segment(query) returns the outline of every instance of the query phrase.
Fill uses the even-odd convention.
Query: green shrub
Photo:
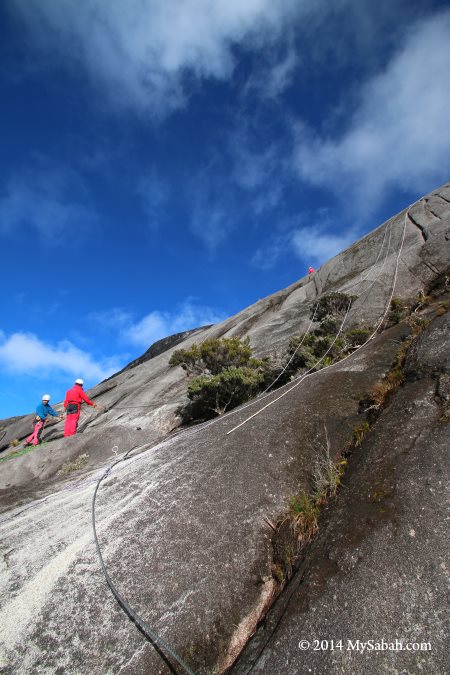
[[[321,361],[317,365],[317,370],[320,370],[331,365],[336,362],[336,359],[328,355],[324,357],[323,357]]]
[[[318,454],[314,463],[312,472],[313,486],[313,492],[312,496],[316,505],[320,507],[327,502],[328,499],[335,496],[340,485],[347,463],[347,459],[341,458],[335,462],[330,455],[330,445],[328,440],[328,436],[326,433],[326,446],[322,446],[321,450]]]
[[[308,369],[312,367],[316,360],[314,357],[313,347],[316,341],[316,336],[312,334],[305,335],[294,336],[290,339],[286,355],[287,360],[293,359],[288,367],[291,374],[302,368]]]
[[[263,382],[261,386],[263,390],[270,388],[278,388],[289,382],[292,378],[295,371],[290,366],[286,368],[282,363],[278,362],[274,363],[268,364],[262,373],[263,377]]]
[[[350,296],[344,293],[333,292],[321,297],[313,306],[311,310],[311,319],[315,315],[315,321],[321,321],[327,317],[332,317],[341,316],[345,314],[349,306],[356,298],[356,296]]]
[[[181,412],[186,421],[201,418],[208,418],[225,413],[228,410],[254,397],[263,387],[267,381],[271,368],[269,359],[253,359],[249,338],[241,342],[238,338],[209,339],[200,344],[194,345],[188,350],[178,350],[174,352],[169,362],[170,367],[179,365],[190,375],[195,375],[188,385],[188,397],[191,403]]]
[[[347,348],[355,348],[364,344],[373,332],[373,327],[362,327],[360,328],[356,328],[346,332],[344,336]]]
[[[355,448],[360,446],[362,444],[363,440],[369,431],[370,430],[370,426],[368,421],[364,421],[363,423],[353,428],[352,440],[352,444]]]
[[[319,335],[333,334],[337,334],[341,326],[342,322],[342,317],[331,315],[327,315],[321,320],[319,328],[315,332]]]
[[[389,316],[389,321],[392,323],[397,324],[407,316],[409,312],[409,308],[401,298],[393,297],[391,301]]]
[[[200,351],[198,345],[194,344],[189,351],[184,349],[176,350],[172,355],[169,361],[169,367],[175,367],[179,365],[190,374],[201,372],[202,368]]]
[[[254,367],[262,366],[262,362],[251,358],[252,351],[248,337],[243,341],[235,338],[227,338],[206,340],[199,345],[195,344],[188,350],[181,349],[174,352],[169,361],[169,366],[175,366],[179,365],[190,374],[195,374],[208,373],[212,375],[216,375],[226,369],[234,367],[238,368],[247,366]]]
[[[201,375],[194,378],[188,385],[188,397],[193,403],[196,416],[202,416],[209,417],[223,414],[229,409],[249,400],[258,393],[264,380],[263,372],[248,367],[228,368],[215,375]]]

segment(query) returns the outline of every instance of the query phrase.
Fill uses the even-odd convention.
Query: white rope
[[[297,387],[308,377],[312,375],[318,375],[331,368],[342,363],[349,358],[353,356],[372,340],[378,332],[378,329],[383,322],[389,310],[395,289],[398,271],[399,262],[405,239],[407,218],[409,210],[422,199],[415,202],[408,207],[405,213],[403,231],[400,245],[397,256],[396,261],[393,279],[392,288],[386,308],[374,331],[366,341],[352,353],[335,363],[325,367],[318,372],[311,373],[320,363],[331,349],[342,329],[350,309],[350,303],[343,321],[339,330],[333,342],[327,351],[315,365],[299,378],[297,382],[281,395],[274,399],[269,403],[225,434],[228,435],[232,433],[272,405],[277,402]]]
[[[384,244],[386,237],[387,232],[389,229],[389,236],[387,248],[389,252],[391,236],[392,228],[392,222],[390,222],[389,227],[385,227],[381,246],[378,253],[376,260],[371,265],[366,276],[352,284],[346,288],[347,291],[352,288],[369,279],[372,270],[376,266],[381,255]],[[386,255],[383,262],[382,269],[383,269],[385,263],[388,255]],[[379,274],[377,274],[378,279]]]
[[[257,403],[261,403],[264,399],[268,398],[274,392],[268,392],[268,388],[269,390],[277,380],[275,380],[265,391],[256,398],[234,409],[229,411],[223,415],[197,426],[195,429],[192,429],[192,434],[194,434],[209,427],[219,421],[241,412]],[[385,266],[390,247],[392,223],[390,223],[388,244],[382,266],[377,276],[373,281],[372,285],[360,296],[361,299],[371,288],[377,280]],[[386,227],[381,245],[375,262],[370,266],[373,267],[377,263],[381,254],[385,241],[387,228]],[[355,283],[354,286],[358,285],[368,279],[368,276]],[[313,323],[311,322],[304,336],[306,338]],[[287,383],[279,388],[282,389],[291,383]],[[304,377],[304,373],[299,377]],[[293,381],[297,381],[297,377]],[[342,329],[343,324],[342,322],[341,327]]]
[[[343,326],[350,310],[351,302],[349,302],[343,321],[333,341],[327,350],[317,362],[304,374],[300,377],[299,381],[285,392],[275,399],[273,400],[258,411],[249,417],[231,430],[227,432],[227,436],[228,435],[237,429],[242,426],[247,422],[258,415],[264,410],[269,407],[282,398],[288,393],[298,386],[325,358],[331,350],[339,336],[342,331]]]
[[[318,308],[318,301],[316,303],[313,316],[310,323],[299,344],[288,361],[283,369],[277,377],[262,393],[258,398],[259,401],[276,383],[284,373],[295,357],[298,351],[309,333],[314,321]],[[390,228],[385,228],[381,246],[376,259],[374,263],[372,263],[371,268],[366,277],[364,277],[346,289],[347,292],[349,289],[359,285],[367,280],[373,267],[375,267],[381,255],[382,249],[383,249],[387,231],[389,229],[389,237],[386,254],[380,271],[377,277],[380,276],[383,269],[386,263],[390,246],[392,223],[390,223],[389,227]],[[367,294],[377,280],[376,278],[370,287],[364,291],[363,295]]]
[[[309,333],[314,321],[318,308],[318,304],[317,302],[314,311],[313,316],[308,327],[306,331],[303,335],[301,340],[299,344],[286,364],[283,369],[271,384],[264,390],[259,398],[261,401],[261,397],[269,391],[280,378],[284,373],[288,367],[295,357],[298,351],[304,342],[304,341]]]
[[[273,392],[268,393],[264,393],[243,405],[228,412],[221,418],[216,418],[200,428],[205,428],[225,417],[229,417],[233,415],[241,412],[249,407],[261,402],[270,396]],[[361,294],[360,298],[363,298],[369,291],[377,280],[385,266],[387,260],[390,247],[391,233],[391,228],[390,230],[388,244],[385,257],[384,256],[383,264],[377,276],[373,281],[372,285],[365,291]],[[384,245],[386,230],[382,243],[374,265],[377,263]],[[355,286],[367,280],[368,276],[353,284]],[[305,372],[297,378],[294,378],[294,382],[300,378],[305,376]],[[291,383],[287,383],[279,388],[282,389]],[[345,320],[345,316],[341,326],[341,330]],[[310,328],[309,326],[306,335]]]
[[[313,316],[308,327],[299,344],[282,370],[269,386],[254,399],[248,402],[244,405],[229,411],[225,414],[206,423],[197,427],[192,433],[194,433],[200,429],[204,429],[219,420],[242,411],[251,406],[262,401],[270,395],[269,392],[284,373],[292,362],[307,336],[308,336],[314,322],[318,307],[316,302]],[[370,269],[367,275],[344,290],[347,290],[359,285],[368,280],[372,270],[377,264],[382,252],[386,238],[387,231],[389,230],[389,235],[386,254],[379,272],[375,278],[372,284],[360,297],[364,296],[376,282],[381,274],[387,261],[391,238],[392,226],[392,222],[385,228],[381,245],[376,258],[374,262],[370,265]],[[216,327],[215,324],[207,329],[205,337],[198,343],[200,347],[210,336]],[[114,406],[114,410],[123,409],[148,408],[150,404],[138,406]]]

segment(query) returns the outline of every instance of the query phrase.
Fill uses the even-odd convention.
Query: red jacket
[[[64,402],[64,408],[70,403],[75,403],[80,405],[83,401],[92,406],[94,404],[88,397],[83,390],[81,385],[76,384],[76,385],[67,391],[66,396]]]

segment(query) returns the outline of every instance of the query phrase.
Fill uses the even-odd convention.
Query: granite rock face
[[[360,403],[389,370],[410,328],[401,323],[388,329],[344,361],[276,391],[211,422],[180,431],[178,410],[185,400],[186,380],[184,371],[167,367],[172,351],[211,336],[248,336],[259,357],[285,349],[290,337],[308,329],[312,302],[324,293],[339,291],[357,296],[344,328],[376,324],[383,318],[392,292],[406,302],[446,275],[449,263],[450,187],[445,186],[379,228],[323,266],[312,278],[305,278],[215,326],[199,330],[168,350],[112,377],[88,392],[105,410],[85,412],[78,436],[62,440],[59,424],[46,431],[48,443],[29,454],[2,462],[0,476],[1,603],[0,640],[0,671],[7,673],[75,672],[80,673],[164,673],[172,671],[121,610],[106,585],[93,540],[91,505],[96,482],[107,472],[97,494],[96,517],[100,548],[110,577],[134,611],[164,638],[196,673],[222,672],[232,665],[280,588],[273,573],[273,525],[286,515],[290,496],[311,486],[311,466],[328,443],[331,457],[338,457],[364,418]],[[448,428],[442,419],[448,385],[448,326],[434,307],[430,324],[408,353],[406,381],[381,414],[358,453],[353,455],[338,499],[329,506],[318,535],[300,563],[300,571],[274,607],[291,597],[276,633],[263,636],[268,644],[254,667],[265,673],[414,671],[443,672],[442,581],[443,472],[447,467]],[[317,637],[324,639],[374,639],[378,637],[431,641],[433,652],[371,654],[300,651],[298,641]],[[28,433],[29,418],[2,421],[3,445]],[[235,672],[247,672],[265,641],[248,646]],[[72,471],[66,464],[84,455],[83,465]],[[130,450],[129,456],[108,472],[108,467]],[[262,413],[232,431],[258,409]]]
[[[172,338],[165,339],[163,352],[132,368],[127,368],[90,390],[89,395],[105,407],[106,412],[84,411],[80,429],[84,431],[102,428],[112,423],[145,430],[147,442],[156,441],[178,426],[181,420],[177,413],[181,405],[186,402],[186,377],[182,368],[168,369],[168,361],[175,348],[186,348],[208,337],[249,336],[256,356],[283,353],[291,336],[306,331],[310,324],[310,309],[315,300],[322,295],[337,291],[357,296],[344,326],[345,331],[357,325],[376,325],[384,313],[397,269],[395,296],[407,301],[414,298],[438,275],[447,269],[450,232],[450,183],[428,195],[410,209],[392,218],[349,248],[326,263],[312,277],[304,277],[287,288],[261,300],[220,324],[195,331],[181,342],[177,342],[166,350]],[[29,431],[32,417],[14,421],[0,420],[0,452],[14,438],[22,439]],[[62,432],[55,427],[50,438],[61,437]],[[159,350],[150,348],[147,352],[153,354]]]
[[[447,519],[450,431],[442,416],[443,402],[437,392],[438,381],[448,376],[449,314],[434,320],[418,340],[407,361],[405,384],[384,410],[353,460],[338,498],[326,514],[319,534],[302,562],[299,573],[266,622],[233,670],[234,674],[246,673],[252,666],[255,673],[329,673],[446,672],[448,591],[449,585]]]

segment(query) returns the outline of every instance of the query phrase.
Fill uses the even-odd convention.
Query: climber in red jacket
[[[67,415],[65,423],[64,434],[65,437],[73,435],[77,432],[78,421],[80,416],[81,404],[84,402],[93,407],[97,407],[96,403],[90,400],[83,390],[84,381],[81,379],[77,379],[73,387],[67,391],[66,396],[64,401],[64,405]]]

